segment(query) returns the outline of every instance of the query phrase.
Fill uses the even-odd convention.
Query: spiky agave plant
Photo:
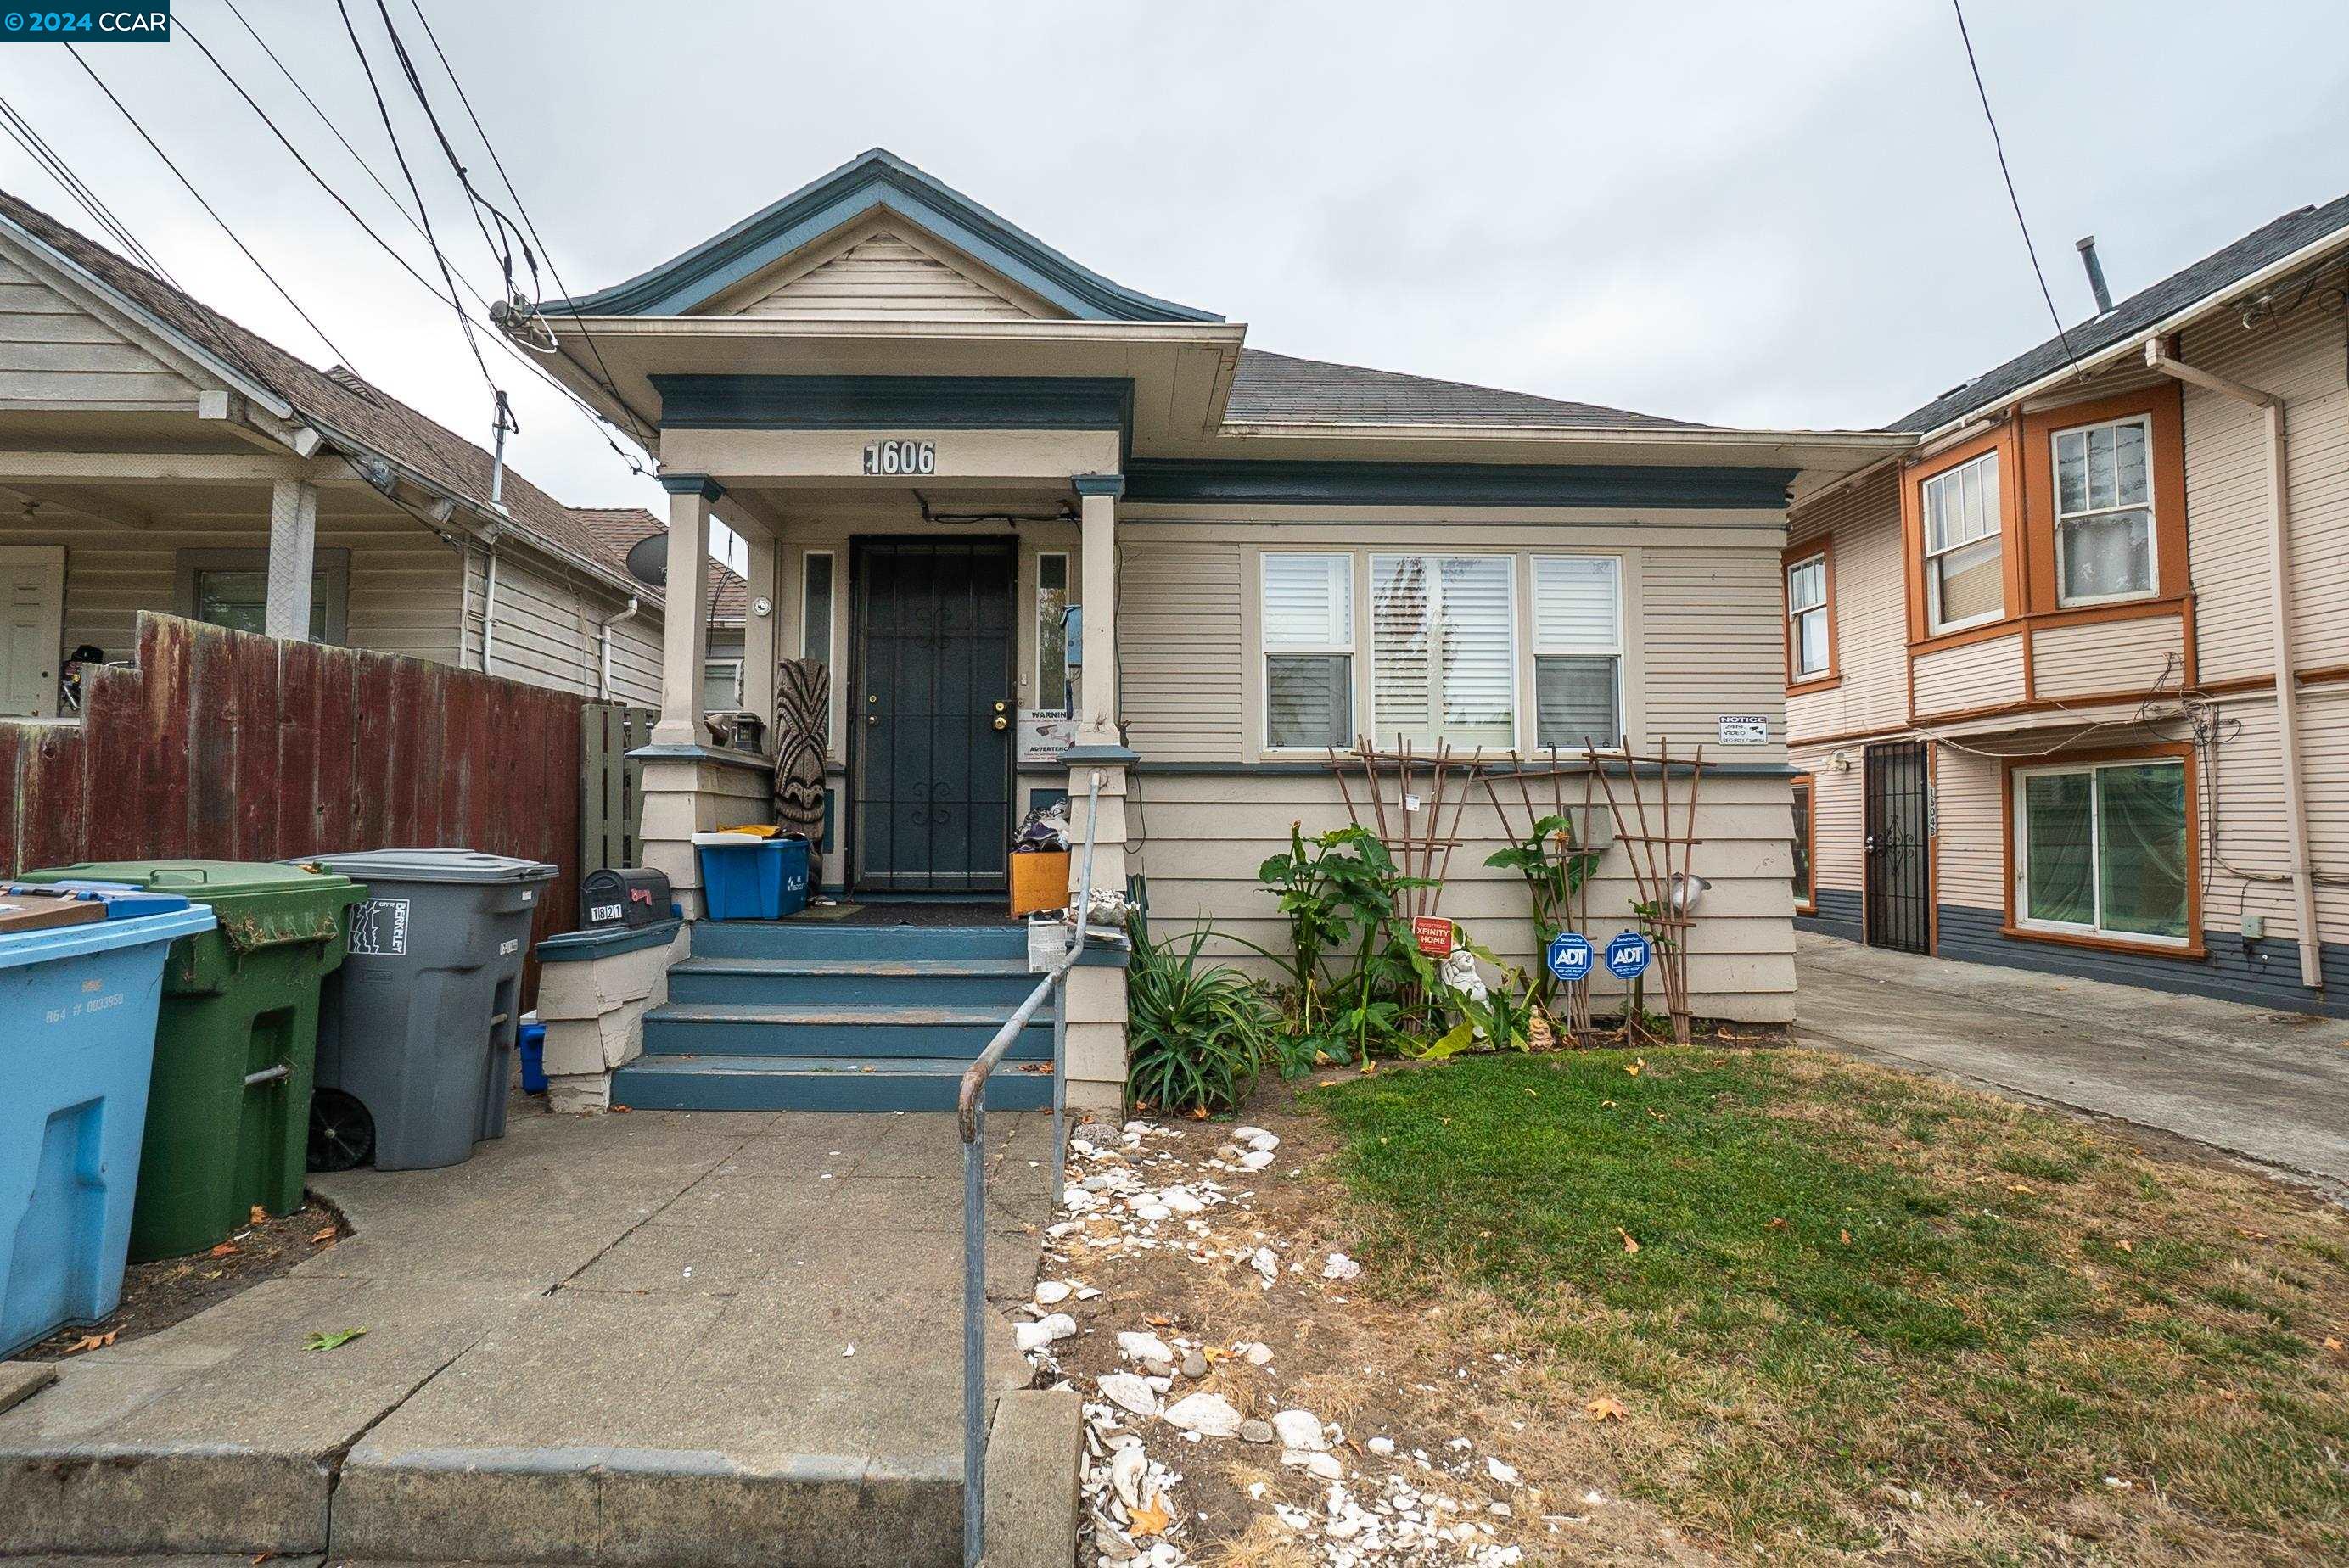
[[[1145,920],[1137,915],[1129,922],[1133,950],[1128,975],[1129,1098],[1133,1104],[1171,1115],[1237,1109],[1252,1091],[1273,1037],[1273,1019],[1267,1000],[1246,975],[1227,965],[1199,962],[1211,932],[1203,921],[1184,939],[1159,944],[1151,938]]]

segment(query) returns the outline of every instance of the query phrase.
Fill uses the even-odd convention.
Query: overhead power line
[[[110,209],[13,105],[0,97],[0,127],[53,179],[98,226],[132,258],[169,282],[171,275]]]
[[[2038,286],[2066,356],[2076,373],[2082,369],[2052,294],[2017,194],[1998,128],[1967,27],[1961,0],[1951,0],[1963,48],[1991,134],[1999,168]]]

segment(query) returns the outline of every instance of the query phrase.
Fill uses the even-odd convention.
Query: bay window
[[[1267,553],[1261,559],[1261,642],[1264,655],[1265,748],[1323,749],[1351,745],[1353,738],[1353,557],[1349,553]]]
[[[1498,556],[1373,554],[1371,558],[1371,695],[1375,734],[1426,743],[1506,748],[1516,745],[1513,558]]]
[[[2141,416],[2054,432],[2056,571],[2059,604],[2066,606],[2145,596],[2156,589],[2149,449],[2151,420]]]
[[[2186,763],[2176,758],[2019,769],[2012,777],[2015,922],[2023,928],[2135,941],[2185,944],[2193,937],[2189,911],[2194,863]]]
[[[1537,747],[1578,751],[1587,744],[1611,749],[1621,741],[1620,670],[1622,663],[1619,560],[1612,556],[1536,556],[1533,561],[1533,617]]]
[[[1997,618],[2004,613],[1998,455],[1994,450],[1925,480],[1920,488],[1928,632],[1938,634]]]

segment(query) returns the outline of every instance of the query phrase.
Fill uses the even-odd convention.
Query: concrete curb
[[[1081,1488],[1081,1402],[1071,1390],[1022,1390],[1002,1394],[997,1404],[987,1449],[984,1568],[1066,1568],[1076,1560]]]

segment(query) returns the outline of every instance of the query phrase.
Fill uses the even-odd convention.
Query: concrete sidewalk
[[[960,1150],[951,1116],[644,1113],[583,1119],[522,1115],[506,1139],[447,1171],[314,1177],[357,1233],[299,1267],[166,1331],[61,1363],[58,1382],[0,1417],[0,1553],[266,1553],[416,1561],[883,1564],[960,1561]],[[1026,1300],[1046,1219],[1049,1117],[990,1117],[990,1295]],[[999,1315],[988,1323],[990,1383],[998,1392],[1025,1386],[1030,1371]],[[330,1352],[305,1352],[309,1335],[357,1327],[367,1334]]]
[[[2349,1193],[2349,1024],[2106,983],[1888,952],[1806,933],[1798,939],[1797,1039],[2173,1134],[2313,1181],[2337,1197]]]

